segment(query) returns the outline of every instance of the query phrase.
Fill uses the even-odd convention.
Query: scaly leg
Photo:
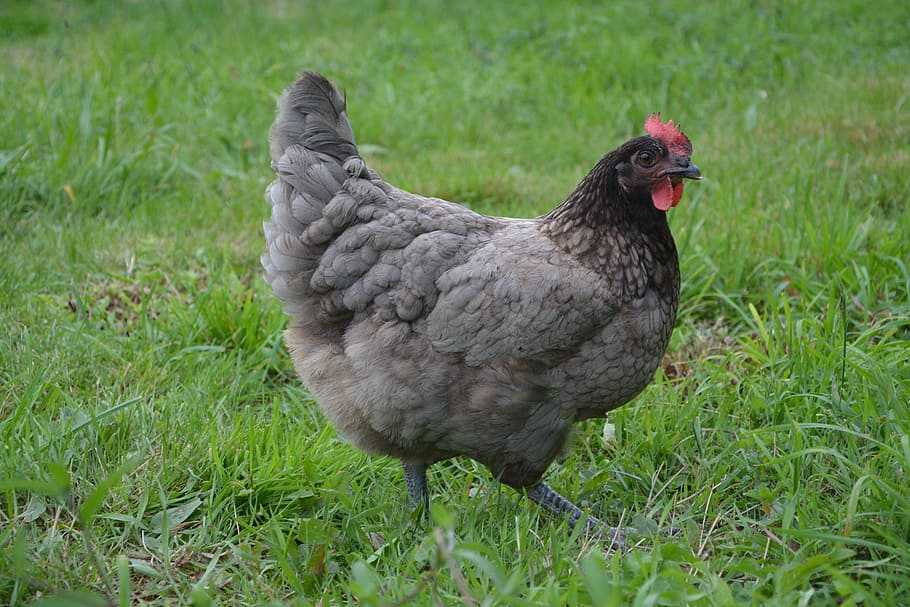
[[[426,473],[429,465],[423,464],[415,464],[403,463],[404,474],[407,486],[409,504],[412,509],[416,509],[422,506],[425,512],[429,512],[429,494],[427,486]]]
[[[526,492],[528,497],[548,512],[554,515],[566,517],[572,529],[584,514],[577,506],[541,481]],[[622,549],[625,545],[625,534],[624,529],[609,527],[593,516],[588,516],[586,520],[586,532],[602,534],[611,539],[611,547]]]

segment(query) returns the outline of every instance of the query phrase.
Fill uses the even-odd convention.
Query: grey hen
[[[273,216],[265,225],[267,252],[261,257],[267,278],[291,320],[285,337],[298,374],[340,432],[366,452],[393,456],[402,460],[412,504],[427,502],[426,469],[435,462],[463,454],[482,463],[500,480],[575,524],[582,512],[542,482],[542,475],[563,447],[574,421],[598,416],[633,399],[650,381],[667,345],[675,320],[679,288],[677,253],[664,213],[682,197],[682,177],[699,178],[688,139],[672,124],[652,115],[645,124],[649,135],[632,139],[602,158],[567,199],[547,215],[533,220],[487,217],[452,202],[410,194],[387,183],[359,158],[342,97],[322,75],[307,72],[283,94],[271,133],[271,153],[277,178],[267,190]]]

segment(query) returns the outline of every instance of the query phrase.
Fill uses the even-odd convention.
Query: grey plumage
[[[534,486],[563,446],[574,420],[600,415],[632,398],[649,382],[667,344],[675,317],[678,283],[676,253],[664,219],[621,210],[593,212],[599,182],[593,176],[548,217],[526,220],[486,217],[457,204],[404,192],[385,182],[359,158],[342,96],[320,74],[306,73],[283,94],[271,136],[271,154],[277,178],[266,191],[273,215],[264,227],[268,250],[261,258],[267,278],[291,320],[285,337],[300,377],[341,433],[362,450],[398,457],[407,464],[425,464],[462,454],[486,464],[497,478],[517,488]],[[600,171],[622,171],[618,158],[604,157]]]

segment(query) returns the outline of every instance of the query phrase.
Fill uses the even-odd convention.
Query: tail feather
[[[271,131],[271,159],[277,163],[290,145],[298,144],[309,150],[327,155],[342,163],[348,158],[358,154],[352,130],[347,117],[345,99],[324,76],[313,72],[304,72],[296,82],[286,90],[279,102],[278,114]]]
[[[363,162],[359,160],[352,130],[345,111],[345,100],[329,81],[317,73],[304,72],[298,80],[286,90],[279,101],[277,116],[270,133],[270,151],[277,178],[268,189],[266,197],[272,208],[271,220],[265,223],[266,250],[261,259],[267,279],[291,316],[317,323],[318,311],[324,309],[327,303],[312,288],[310,281],[322,255],[341,226],[335,225],[334,216],[326,217],[325,213],[335,200],[345,201],[351,197],[343,192],[343,187],[350,174],[358,174]]]

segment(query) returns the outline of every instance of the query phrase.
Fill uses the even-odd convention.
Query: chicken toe
[[[610,527],[595,517],[587,515],[579,508],[569,500],[550,488],[546,483],[540,482],[533,486],[527,493],[527,497],[536,503],[549,513],[558,516],[566,517],[572,529],[582,517],[586,516],[586,532],[593,535],[599,535],[610,541],[610,549],[624,550],[626,531],[621,528]]]

